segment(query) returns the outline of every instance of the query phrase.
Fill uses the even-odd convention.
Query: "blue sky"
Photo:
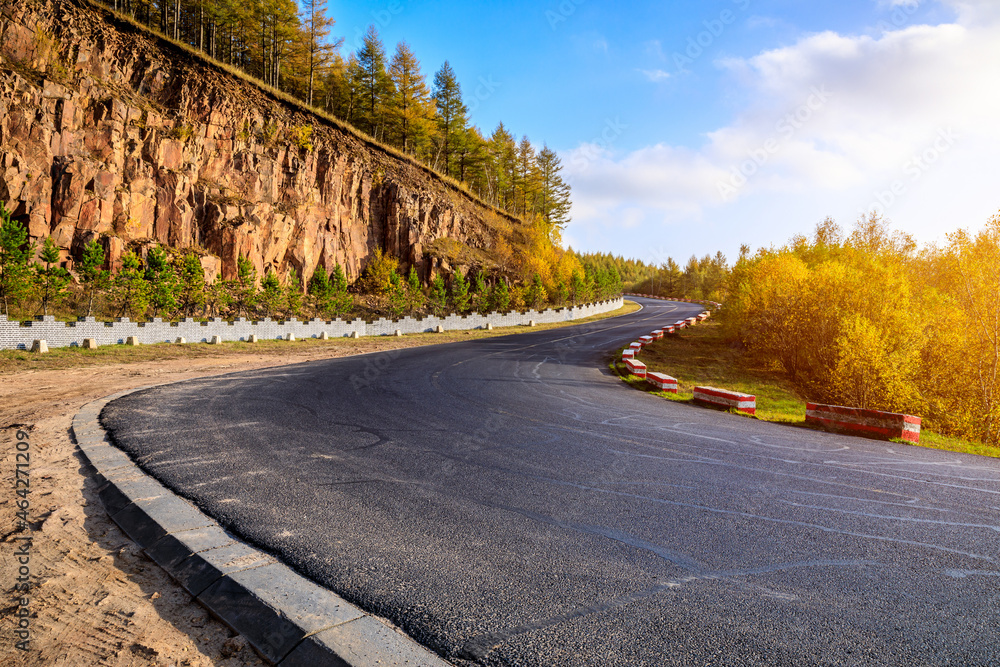
[[[473,122],[488,134],[501,119],[510,130],[559,151],[574,192],[573,221],[566,230],[566,241],[581,250],[608,251],[656,262],[722,251],[732,260],[743,242],[754,248],[784,243],[794,233],[807,233],[828,214],[849,230],[861,212],[874,209],[923,242],[936,242],[958,227],[980,227],[1000,206],[994,163],[1000,144],[1000,2],[991,0],[716,0],[661,2],[603,2],[596,0],[485,2],[371,0],[330,2],[330,13],[337,21],[335,33],[346,37],[345,52],[352,50],[369,24],[376,25],[390,54],[399,39],[411,44],[429,80],[446,58],[458,73]]]

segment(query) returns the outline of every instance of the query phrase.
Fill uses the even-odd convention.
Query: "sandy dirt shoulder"
[[[94,366],[17,370],[0,374],[0,480],[0,577],[5,593],[0,614],[0,665],[210,666],[264,665],[240,637],[212,617],[143,553],[106,515],[88,466],[71,438],[71,418],[88,402],[127,389],[226,373],[390,349],[464,339],[460,333],[432,338],[366,340],[269,349],[260,353],[221,349],[205,356],[111,363]],[[18,531],[15,480],[17,431],[30,435],[30,573],[31,583],[28,651],[16,648],[20,593],[15,590],[19,564],[14,552],[23,547],[24,531]]]

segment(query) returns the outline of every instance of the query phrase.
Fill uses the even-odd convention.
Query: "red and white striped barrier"
[[[675,327],[674,325],[670,325],[663,328],[664,332],[668,334],[673,334],[675,331]]]
[[[688,326],[686,321],[682,320],[683,321],[679,321],[674,324],[675,329],[679,330],[682,329],[686,328]]]
[[[639,341],[642,345],[644,347],[654,342],[654,338],[651,336],[640,336]]]
[[[622,362],[626,361],[627,359],[631,359],[635,357],[635,350],[630,348],[623,350],[622,355]]]
[[[689,326],[694,326],[700,321],[695,317],[690,317],[692,318],[687,318],[686,322],[687,322]]]
[[[628,369],[630,374],[640,378],[646,378],[647,374],[647,365],[635,359],[626,359],[625,364]]]
[[[756,411],[756,401],[755,396],[711,387],[694,387],[694,402],[719,407],[736,408],[738,411],[753,415]]]
[[[898,438],[915,444],[919,443],[921,418],[916,416],[846,407],[807,403],[806,414],[806,423],[883,439]]]
[[[630,349],[634,350],[637,352],[642,349],[643,346],[641,342],[634,342],[630,344]]]
[[[708,318],[710,314],[706,312],[699,314],[696,318],[699,322],[703,322],[708,319]]]
[[[678,394],[678,381],[674,378],[663,373],[649,372],[646,378],[648,382],[661,391]]]
[[[651,335],[654,339],[655,340],[659,340],[663,339],[664,335],[664,331],[662,330],[656,330],[651,333]]]

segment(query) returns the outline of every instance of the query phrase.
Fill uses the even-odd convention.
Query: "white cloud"
[[[670,78],[671,74],[661,69],[649,70],[641,69],[639,70],[650,82],[661,82]]]
[[[805,215],[799,226],[838,212],[848,226],[858,212],[899,181],[906,186],[885,212],[924,239],[939,234],[943,219],[949,228],[981,224],[984,219],[955,219],[954,211],[977,217],[1000,206],[1000,195],[983,174],[995,173],[995,156],[1000,147],[1000,91],[1000,3],[993,0],[945,0],[960,16],[954,23],[909,26],[883,32],[880,36],[822,33],[805,36],[791,46],[770,50],[753,57],[720,61],[717,65],[745,90],[747,102],[729,125],[706,132],[704,144],[695,150],[657,144],[620,156],[585,145],[564,156],[567,175],[574,188],[574,219],[596,234],[605,219],[612,227],[623,202],[644,207],[647,235],[667,225],[690,222],[723,228],[738,219],[745,230],[748,215],[761,215],[770,200],[773,215]],[[912,159],[931,154],[943,131],[956,140],[913,180]],[[962,201],[954,191],[960,185]]]

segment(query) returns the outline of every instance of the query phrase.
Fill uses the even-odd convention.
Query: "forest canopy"
[[[556,152],[543,144],[541,149],[524,136],[519,137],[501,122],[488,134],[472,123],[455,68],[446,60],[429,81],[416,54],[405,41],[398,42],[390,55],[374,24],[349,48],[336,33],[336,24],[324,0],[209,0],[104,0],[105,4],[153,30],[181,42],[280,91],[298,98],[306,105],[348,123],[378,141],[415,158],[444,175],[453,178],[486,203],[530,222],[539,217],[546,226],[562,229],[570,219],[571,189],[561,176],[562,164]]]

